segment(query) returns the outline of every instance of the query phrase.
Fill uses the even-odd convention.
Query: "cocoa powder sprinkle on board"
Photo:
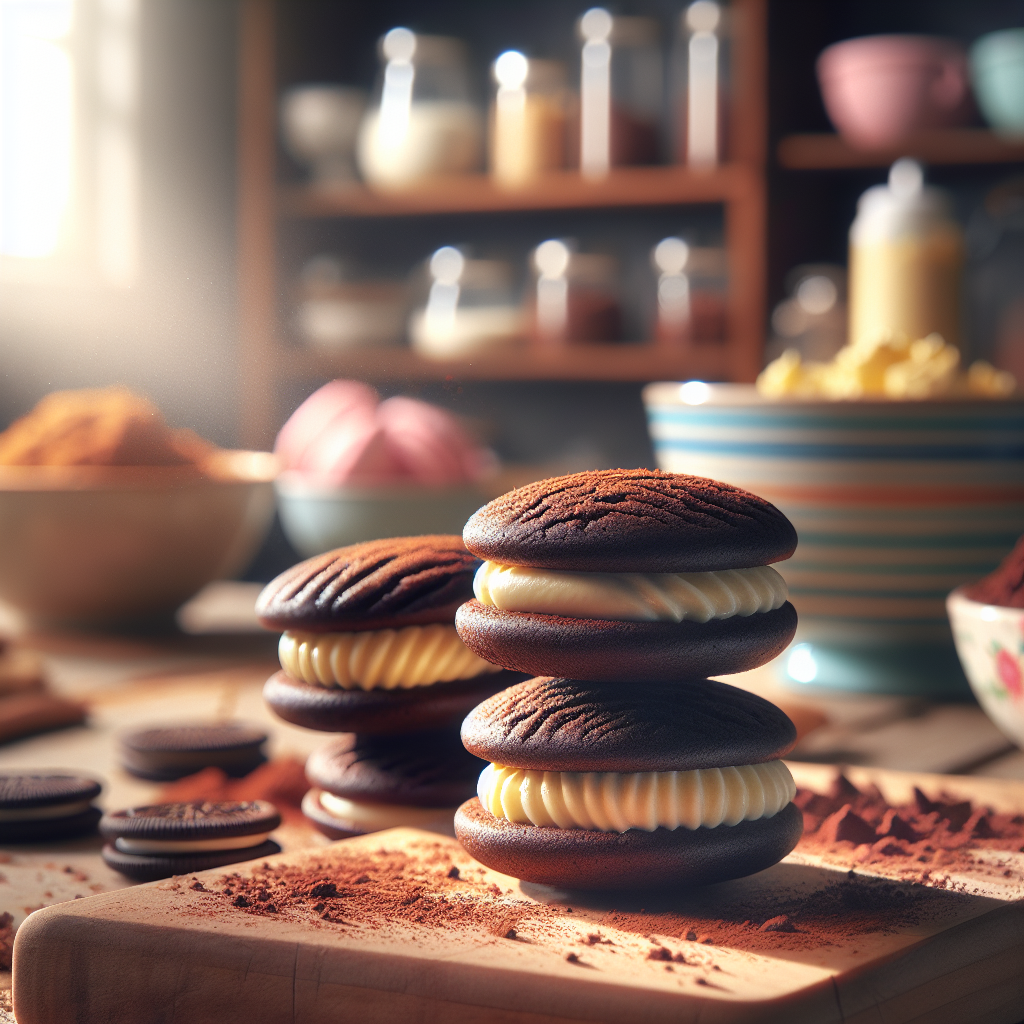
[[[813,855],[834,871],[781,864],[770,888],[747,881],[672,893],[574,895],[568,907],[568,895],[526,885],[531,901],[495,884],[485,870],[448,844],[423,842],[407,850],[347,848],[345,857],[312,855],[300,864],[262,864],[246,875],[235,871],[206,886],[203,906],[274,919],[307,920],[315,927],[359,927],[386,932],[397,920],[438,932],[476,930],[499,941],[541,942],[558,950],[569,963],[584,964],[564,947],[575,942],[594,948],[616,945],[596,927],[632,934],[650,950],[639,957],[687,968],[706,962],[708,945],[753,951],[856,944],[856,936],[897,931],[957,911],[972,897],[952,890],[948,879],[955,869],[985,870],[976,851],[1019,851],[1024,843],[1024,816],[1003,814],[943,796],[918,793],[911,805],[891,807],[876,789],[859,790],[840,775],[828,795],[799,790],[796,801],[805,815],[805,834],[796,851]],[[991,873],[1005,880],[1002,862]]]

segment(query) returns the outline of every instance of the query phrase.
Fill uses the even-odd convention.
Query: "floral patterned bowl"
[[[1019,746],[1024,747],[1024,609],[995,606],[971,600],[958,588],[947,597],[947,607],[959,659],[975,695],[983,708],[998,728]]]

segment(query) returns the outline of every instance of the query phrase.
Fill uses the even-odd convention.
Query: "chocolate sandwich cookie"
[[[273,675],[264,686],[263,699],[277,716],[286,721],[310,729],[328,732],[356,732],[367,735],[396,735],[455,727],[479,703],[508,686],[523,679],[523,673],[496,671],[475,678],[406,689],[351,690],[311,684],[293,678],[284,670]]]
[[[468,751],[491,762],[480,775],[478,797],[464,803],[455,817],[455,832],[469,853],[485,865],[524,880],[580,889],[640,888],[669,884],[703,884],[750,874],[777,862],[796,845],[802,830],[802,815],[792,802],[796,786],[781,758],[795,742],[795,727],[777,707],[746,691],[716,681],[650,682],[642,687],[539,677],[517,685],[485,702],[466,719],[461,734]]]
[[[769,661],[783,651],[795,633],[797,618],[782,577],[768,565],[792,555],[797,535],[786,517],[768,502],[741,489],[704,478],[640,469],[598,471],[545,480],[511,492],[483,507],[467,522],[464,535],[467,548],[486,560],[474,577],[475,598],[459,608],[456,623],[460,637],[478,656],[507,669],[588,679],[625,681],[691,679],[746,670]]]
[[[310,755],[306,765],[306,777],[314,788],[305,796],[302,809],[318,829],[334,839],[402,825],[421,826],[450,822],[458,805],[473,795],[481,768],[480,760],[465,750],[455,729],[438,732],[396,737],[342,736]]]
[[[264,731],[240,723],[226,723],[214,725],[193,724],[159,727],[135,731],[120,736],[121,765],[133,775],[155,781],[173,781],[209,767],[217,767],[233,778],[247,775],[266,760],[262,748],[268,737]]]
[[[381,540],[350,546],[300,563],[271,582],[260,595],[256,609],[264,626],[284,630],[279,647],[282,670],[268,681],[263,695],[271,708],[285,720],[317,730],[383,734],[418,732],[453,726],[477,703],[510,683],[507,676],[464,646],[454,627],[455,607],[472,596],[472,580],[480,561],[467,551],[459,537],[445,535]]]
[[[0,843],[44,842],[74,837],[95,831],[102,812],[91,803],[100,793],[101,785],[94,780],[67,774],[49,773],[0,774]]]
[[[139,807],[106,814],[100,821],[100,832],[108,841],[102,849],[103,860],[113,869],[138,881],[150,881],[264,857],[280,852],[279,844],[269,839],[269,834],[280,825],[280,816],[274,806],[266,801],[226,802],[196,801]]]

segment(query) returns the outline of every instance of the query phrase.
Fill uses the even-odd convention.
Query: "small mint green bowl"
[[[971,47],[970,60],[973,88],[983,114],[992,127],[1001,134],[1017,137],[1024,136],[1024,27],[994,32],[981,37]]]

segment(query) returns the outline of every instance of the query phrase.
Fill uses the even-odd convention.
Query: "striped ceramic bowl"
[[[1024,401],[831,402],[762,400],[752,386],[654,383],[643,393],[658,464],[665,470],[708,476],[749,489],[773,502],[792,519],[801,540],[793,558],[780,566],[801,619],[795,644],[779,663],[779,672],[790,682],[881,692],[947,696],[967,694],[946,617],[944,599],[952,589],[992,570],[1024,529]]]

